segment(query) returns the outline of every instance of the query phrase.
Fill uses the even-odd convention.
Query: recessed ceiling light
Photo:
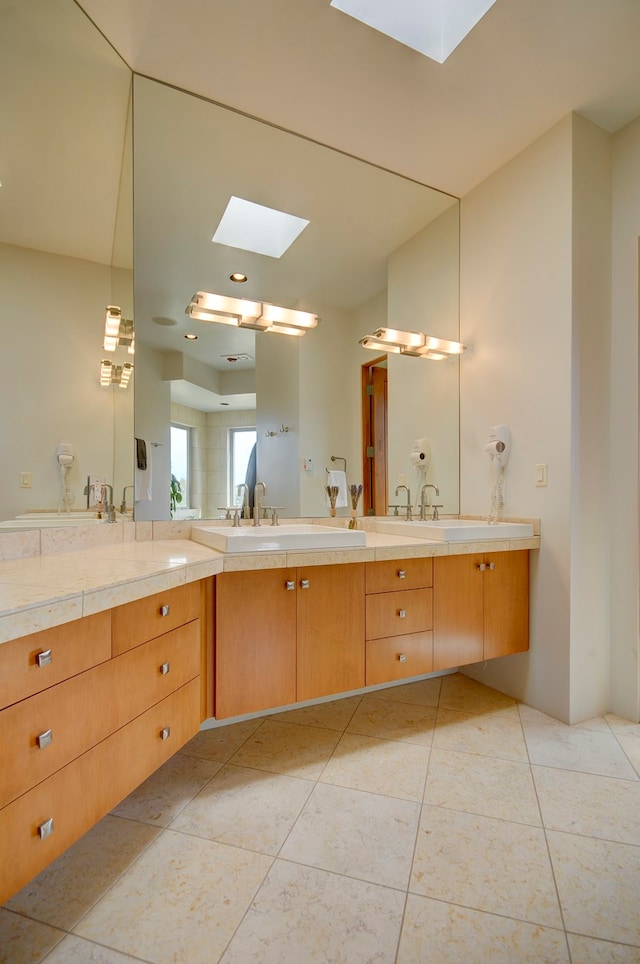
[[[193,333],[188,333],[184,335],[185,339],[194,341],[198,339],[198,335],[197,335]]]
[[[221,220],[212,238],[213,242],[277,258],[281,257],[309,223],[308,220],[240,198],[231,196]]]
[[[332,6],[409,47],[442,64],[493,5],[496,0],[394,0],[330,0]]]
[[[239,272],[233,272],[229,277],[232,282],[237,283],[243,283],[247,282],[248,278],[246,274]]]
[[[224,402],[220,402],[221,406],[229,406],[230,403]]]
[[[178,323],[176,319],[170,317],[160,316],[156,316],[152,318],[152,322],[157,325],[162,326],[170,327],[171,326],[176,326]]]

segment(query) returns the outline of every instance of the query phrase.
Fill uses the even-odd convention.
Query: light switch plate
[[[547,464],[535,464],[535,483],[536,487],[546,487],[548,483]]]

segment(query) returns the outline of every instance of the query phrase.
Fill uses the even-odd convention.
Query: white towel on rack
[[[344,508],[348,506],[346,472],[339,470],[328,471],[327,486],[338,486],[338,493],[335,505],[336,508]],[[331,503],[327,496],[327,504],[330,508]]]
[[[134,477],[134,496],[136,502],[147,502],[152,500],[152,446],[147,444],[146,448],[147,462],[147,469],[139,469],[136,462]]]

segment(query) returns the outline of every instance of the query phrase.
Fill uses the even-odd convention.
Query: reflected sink
[[[482,520],[458,519],[438,519],[440,520],[410,521],[380,520],[376,522],[376,531],[386,534],[440,541],[479,541],[533,537],[533,525],[526,523],[516,523],[502,522],[490,524]]]
[[[191,540],[223,552],[245,552],[278,551],[294,549],[324,549],[362,547],[366,546],[366,535],[364,531],[310,524],[280,524],[274,527],[267,523],[257,527],[243,526],[236,528],[228,526],[193,525],[191,531]]]

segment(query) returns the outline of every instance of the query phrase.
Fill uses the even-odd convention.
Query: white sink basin
[[[223,552],[245,552],[278,551],[293,549],[315,549],[361,547],[366,546],[366,533],[362,531],[310,524],[280,524],[275,527],[268,523],[257,527],[249,526],[234,527],[228,526],[193,525],[191,531],[191,540]]]
[[[15,530],[82,526],[105,522],[105,519],[97,519],[96,513],[86,514],[81,513],[59,514],[34,513],[27,515],[19,516],[12,520],[7,520],[0,522],[0,528]]]
[[[480,541],[530,537],[534,534],[532,524],[502,522],[491,524],[481,520],[455,519],[439,519],[441,520],[411,521],[381,520],[376,522],[376,531],[386,534],[440,541]]]

